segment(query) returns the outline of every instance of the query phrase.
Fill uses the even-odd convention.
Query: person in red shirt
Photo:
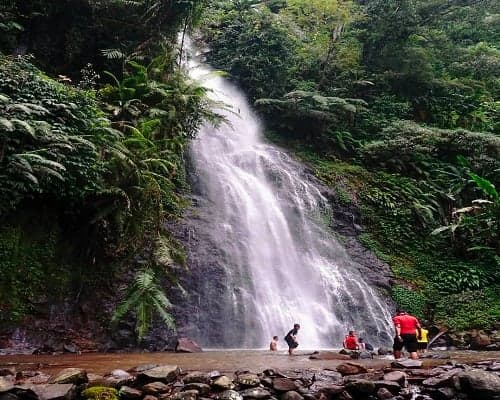
[[[351,330],[345,338],[344,337],[343,346],[344,348],[350,350],[359,350],[360,347],[355,333],[356,332]]]
[[[410,354],[411,359],[418,359],[418,339],[421,334],[421,326],[417,318],[408,314],[408,313],[403,310],[399,309],[396,312],[396,316],[393,317],[393,321],[395,328],[396,334],[393,347],[395,360],[401,357],[401,351],[404,347]]]

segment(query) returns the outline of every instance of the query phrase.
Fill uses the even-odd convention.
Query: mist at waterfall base
[[[391,318],[387,305],[364,280],[356,265],[328,227],[328,222],[332,217],[332,209],[303,166],[277,147],[264,141],[260,121],[252,111],[243,93],[233,84],[192,57],[188,62],[190,76],[210,90],[209,97],[229,105],[231,110],[219,110],[228,120],[217,128],[207,123],[192,142],[189,150],[191,183],[194,192],[189,239],[186,244],[190,271],[185,279],[190,281],[180,333],[193,339],[206,348],[266,348],[274,335],[280,336],[281,348],[285,346],[283,336],[298,322],[301,326],[298,336],[299,349],[312,349],[341,347],[342,340],[349,329],[355,329],[366,341],[376,345],[387,345],[391,340],[390,332]]]

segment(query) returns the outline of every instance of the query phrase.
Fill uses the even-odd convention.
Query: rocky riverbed
[[[310,356],[306,355],[291,357],[277,355],[268,357],[268,367],[258,370],[244,362],[244,357],[240,358],[239,369],[213,368],[213,364],[206,364],[200,368],[188,368],[172,363],[150,363],[127,367],[126,354],[122,355],[123,367],[97,373],[91,368],[49,368],[42,363],[29,365],[0,358],[0,400],[176,400],[369,400],[450,400],[454,399],[469,400],[500,399],[500,358],[477,361],[442,360],[433,355],[423,361],[403,360],[399,362],[387,359],[373,360],[358,360],[342,359],[338,353],[321,353]],[[277,368],[273,365],[278,358],[288,362],[288,368]],[[298,364],[293,360],[301,360]]]

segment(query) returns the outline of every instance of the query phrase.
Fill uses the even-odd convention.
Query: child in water
[[[270,351],[277,351],[278,349],[278,336],[273,336],[272,341],[271,339],[270,345],[269,347]]]

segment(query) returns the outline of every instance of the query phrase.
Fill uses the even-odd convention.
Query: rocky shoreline
[[[13,366],[0,368],[0,400],[188,400],[393,400],[500,400],[500,359],[467,363],[460,363],[449,360],[441,365],[423,368],[421,361],[408,360],[396,361],[383,368],[370,368],[360,362],[346,360],[331,369],[304,369],[280,370],[269,368],[260,372],[241,369],[232,374],[215,371],[208,372],[183,370],[175,365],[150,364],[137,366],[127,370],[115,369],[106,374],[98,375],[79,368],[67,368],[51,375],[39,370],[18,370]]]

